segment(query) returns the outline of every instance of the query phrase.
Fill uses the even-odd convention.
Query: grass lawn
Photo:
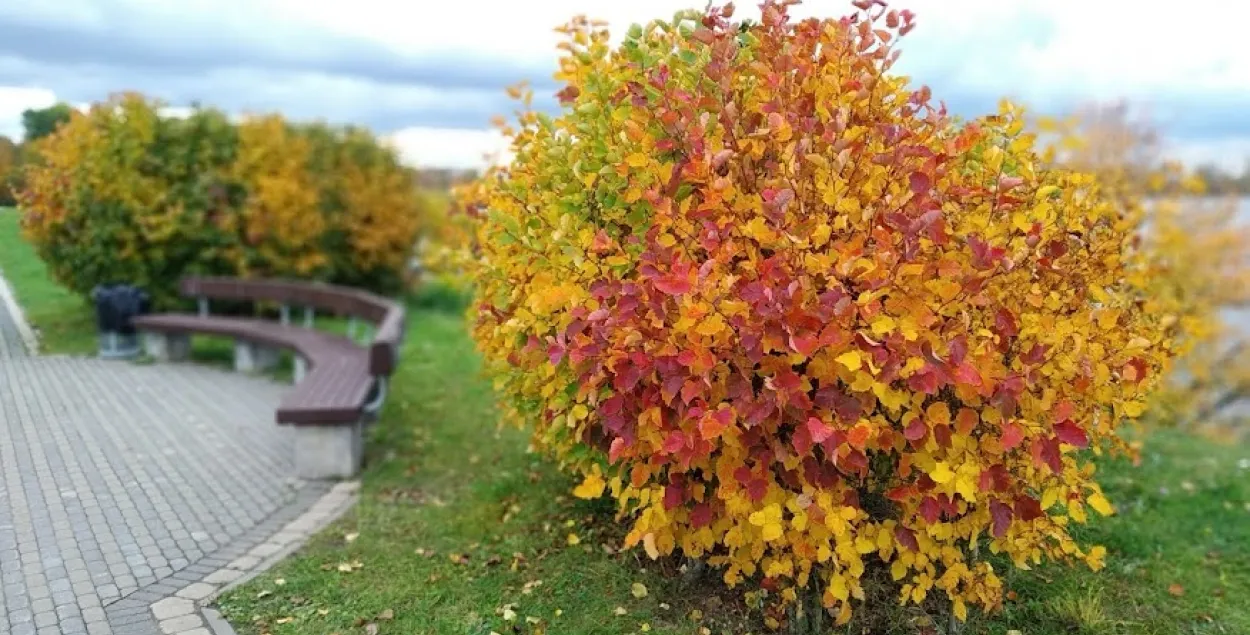
[[[696,633],[705,625],[714,633],[762,632],[758,615],[716,593],[715,578],[693,583],[675,572],[675,562],[651,563],[637,552],[614,553],[619,535],[604,507],[566,497],[571,482],[538,456],[527,453],[524,432],[498,429],[488,386],[478,376],[478,363],[457,311],[414,310],[403,364],[392,384],[392,399],[373,437],[359,508],[276,569],[221,598],[220,607],[242,633],[313,634],[366,632],[417,634],[549,633],[553,634]],[[1175,431],[1149,437],[1142,465],[1108,464],[1101,479],[1122,512],[1081,532],[1109,548],[1108,568],[1099,574],[1053,566],[1008,577],[1016,596],[999,615],[970,622],[964,633],[1095,634],[1250,633],[1250,449],[1217,446]],[[892,633],[923,633],[900,613]],[[645,598],[632,595],[634,582],[648,588]],[[689,619],[698,610],[703,620]]]
[[[603,635],[642,632],[672,634],[764,632],[758,615],[722,591],[715,577],[682,576],[675,561],[650,562],[639,552],[616,552],[622,532],[605,504],[576,501],[567,495],[571,482],[540,456],[528,453],[525,432],[497,429],[497,416],[454,298],[434,287],[414,298],[406,350],[384,416],[373,432],[359,507],[277,568],[220,598],[219,606],[243,635],[357,633],[479,635],[498,634]],[[1083,538],[1109,547],[1108,568],[1099,574],[1056,566],[1007,574],[1012,597],[998,615],[973,618],[964,633],[1204,635],[1250,634],[1250,448],[1219,445],[1172,430],[1151,435],[1140,468],[1117,462],[1103,467],[1101,481],[1121,512],[1080,531]],[[46,352],[86,352],[94,349],[94,328],[87,306],[51,283],[33,252],[17,238],[15,215],[0,211],[0,265],[42,336]],[[846,633],[925,633],[924,622],[888,604],[860,610]],[[211,343],[202,355],[215,358]]]
[[[0,207],[0,271],[9,283],[30,324],[39,336],[41,353],[87,354],[96,351],[98,346],[93,311],[82,298],[64,289],[52,281],[43,262],[36,255],[32,247],[22,240],[19,234],[18,217],[15,209]]]

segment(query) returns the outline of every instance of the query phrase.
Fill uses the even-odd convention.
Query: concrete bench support
[[[358,423],[343,425],[300,425],[294,427],[295,441],[295,469],[297,477],[308,480],[347,479],[355,477],[360,472],[363,455],[363,425]]]
[[[148,332],[143,334],[143,341],[144,349],[147,355],[161,362],[174,362],[185,361],[189,358],[191,346],[190,335],[185,333],[174,333]]]
[[[302,381],[307,373],[308,367],[307,361],[303,356],[296,355],[294,359],[293,372],[293,383],[298,383]]]
[[[246,340],[236,339],[234,349],[234,365],[236,371],[248,373],[269,371],[277,367],[281,358],[281,353],[279,349],[258,344]]]

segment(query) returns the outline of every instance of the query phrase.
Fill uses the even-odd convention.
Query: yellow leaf
[[[935,402],[926,407],[926,417],[931,425],[945,425],[950,423],[951,419],[949,408],[945,402]]]
[[[942,484],[949,482],[954,478],[955,474],[949,468],[948,463],[939,461],[936,464],[933,470],[929,472],[929,476],[935,483]]]
[[[968,617],[966,604],[962,599],[956,598],[953,604],[953,611],[956,618],[961,622],[966,622]]]
[[[632,167],[641,167],[647,164],[649,159],[644,153],[632,153],[626,159],[626,163]]]
[[[648,590],[646,586],[640,583],[633,583],[631,586],[631,594],[636,598],[642,599],[648,595]]]
[[[772,541],[780,538],[783,534],[783,528],[780,522],[776,521],[771,521],[764,525],[762,534],[765,541]]]
[[[1102,493],[1096,493],[1088,498],[1089,505],[1095,509],[1099,513],[1104,516],[1108,516],[1114,514],[1114,509],[1110,503]]]
[[[653,560],[659,559],[660,555],[659,551],[656,545],[655,533],[647,533],[644,538],[644,548],[649,557]]]
[[[872,332],[877,335],[884,335],[894,330],[896,323],[892,317],[885,315],[880,315],[872,320],[871,325]]]
[[[596,468],[591,474],[587,475],[582,483],[573,490],[573,494],[578,498],[585,499],[592,499],[600,497],[603,493],[606,487],[606,483]]]
[[[567,537],[567,544],[571,546],[580,544],[580,539],[575,533],[570,533]]]
[[[857,371],[861,366],[861,356],[858,350],[851,350],[837,357],[836,360],[851,371]]]
[[[696,332],[706,336],[714,336],[718,334],[726,328],[726,324],[719,314],[712,314],[696,327]]]

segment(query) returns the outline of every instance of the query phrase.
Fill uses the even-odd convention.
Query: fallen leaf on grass
[[[575,533],[570,533],[567,537],[567,541],[568,545],[572,546],[580,544],[580,539]]]
[[[648,590],[646,586],[640,583],[633,583],[631,587],[631,593],[634,597],[639,599],[644,598],[648,595]]]
[[[388,608],[380,613],[377,617],[378,620],[387,621],[393,620],[395,614],[393,610]]]
[[[263,590],[259,592],[256,594],[257,599],[261,599],[268,596],[272,594],[272,591],[268,590]]]
[[[360,533],[356,532],[351,532],[353,533],[348,533],[344,535],[344,539],[346,543],[351,543],[358,539]]]
[[[456,564],[462,565],[466,565],[469,563],[470,559],[468,555],[454,553],[449,555],[449,560]]]
[[[614,611],[614,614],[618,616],[622,616],[627,614],[627,610],[623,607],[617,606]]]
[[[1175,597],[1179,597],[1183,596],[1185,592],[1184,587],[1176,583],[1174,583],[1168,586],[1168,593]]]
[[[280,625],[289,623],[294,621],[295,617],[284,617],[276,620],[275,619],[275,623]]]
[[[329,614],[329,610],[324,608],[322,609],[318,609],[316,613],[320,616],[325,616]]]
[[[286,584],[286,580],[282,578],[278,578],[274,580],[274,584],[278,586],[282,586]]]
[[[379,626],[375,623],[369,623],[365,625],[365,631],[367,635],[376,635],[379,631]]]

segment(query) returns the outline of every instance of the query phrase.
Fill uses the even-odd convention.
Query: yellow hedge
[[[84,295],[99,283],[132,282],[148,288],[162,305],[174,300],[177,278],[189,274],[302,277],[357,285],[383,292],[397,291],[420,229],[424,203],[410,171],[400,164],[397,153],[363,129],[289,123],[277,115],[251,117],[235,124],[219,111],[199,108],[184,118],[161,116],[161,103],[136,94],[123,94],[97,104],[38,142],[38,161],[27,169],[24,187],[18,193],[23,229],[58,280]]]

